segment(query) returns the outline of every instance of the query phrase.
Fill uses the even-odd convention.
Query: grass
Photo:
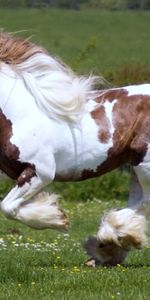
[[[39,43],[48,49],[52,54],[60,56],[63,60],[79,72],[84,73],[93,71],[97,73],[105,73],[120,69],[126,65],[131,66],[136,65],[141,65],[145,67],[150,67],[149,53],[150,45],[149,32],[150,34],[150,12],[134,12],[130,11],[126,12],[112,12],[97,10],[76,11],[54,10],[9,10],[0,9],[0,27],[4,28],[9,31],[15,31],[24,30],[28,31],[20,34],[25,37],[32,36],[34,41]]]
[[[8,220],[2,215],[0,215],[0,264],[1,268],[0,279],[0,299],[22,300],[27,299],[33,300],[40,299],[44,300],[55,299],[61,300],[82,299],[92,299],[96,300],[101,299],[121,299],[126,300],[130,299],[145,300],[149,298],[150,294],[149,285],[150,266],[149,257],[149,246],[143,250],[131,252],[122,266],[118,265],[113,268],[106,267],[90,268],[84,267],[84,262],[87,258],[82,246],[83,242],[87,236],[92,235],[96,233],[101,215],[106,211],[112,207],[122,207],[126,205],[125,198],[125,190],[128,184],[128,174],[125,172],[116,171],[111,174],[104,176],[105,188],[105,196],[103,190],[103,198],[98,197],[98,188],[101,196],[101,192],[98,179],[87,181],[87,188],[90,195],[93,189],[93,200],[89,199],[84,200],[83,193],[85,189],[84,183],[72,184],[71,190],[65,191],[65,199],[62,200],[61,206],[64,207],[71,221],[71,225],[68,233],[58,233],[50,230],[40,231],[33,230],[19,223]],[[120,184],[122,187],[119,193],[110,189],[112,182],[112,178],[115,178],[114,183],[118,190]],[[64,183],[54,184],[54,189],[59,192],[64,188]],[[5,183],[1,192],[1,198],[8,188]],[[74,194],[78,194],[79,199],[74,199]],[[110,196],[116,195],[117,199],[112,197],[110,201]]]
[[[71,221],[71,226],[68,234],[61,234],[49,230],[41,231],[32,230],[18,223],[6,219],[0,214],[0,264],[1,268],[0,277],[0,299],[23,300],[35,300],[39,299],[46,300],[52,299],[65,300],[79,299],[109,300],[113,299],[134,300],[146,300],[150,298],[149,281],[150,271],[149,248],[139,251],[131,252],[122,266],[119,265],[113,268],[88,268],[83,265],[87,257],[82,247],[82,243],[87,236],[96,233],[101,215],[107,210],[113,207],[121,207],[126,205],[128,178],[128,174],[117,171],[103,177],[80,183],[55,183],[52,188],[63,196],[62,205],[66,209]],[[149,35],[150,31],[150,12],[117,12],[95,11],[63,11],[49,10],[45,11],[33,10],[8,10],[0,9],[0,27],[10,31],[26,30],[19,34],[25,37],[33,35],[32,39],[45,47],[52,53],[59,56],[80,73],[92,72],[103,73],[109,78],[116,83],[142,82],[148,80],[150,63],[149,55],[150,43]],[[0,185],[0,198],[2,199],[11,186],[4,182]]]

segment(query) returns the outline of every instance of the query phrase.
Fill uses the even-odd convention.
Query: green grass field
[[[0,219],[0,264],[1,268],[0,277],[0,299],[23,300],[28,299],[33,300],[40,299],[44,300],[55,299],[62,300],[81,299],[111,299],[120,299],[127,300],[136,299],[138,300],[149,299],[150,295],[149,282],[150,269],[149,256],[149,247],[141,251],[135,251],[130,253],[123,265],[118,265],[113,268],[105,267],[89,268],[83,265],[87,257],[83,249],[82,244],[87,236],[96,233],[101,215],[106,211],[112,207],[122,207],[126,204],[125,199],[128,182],[128,173],[116,171],[109,175],[105,175],[103,180],[101,179],[87,181],[87,189],[90,196],[85,201],[84,194],[84,190],[86,194],[86,187],[85,183],[80,183],[72,184],[63,192],[64,199],[61,204],[65,209],[70,219],[71,224],[68,233],[58,233],[51,230],[39,231],[32,230],[14,221],[6,220],[1,214]],[[59,192],[63,189],[64,184],[58,183],[53,185],[53,189]],[[7,184],[3,184],[1,192],[1,199],[8,189]],[[93,193],[93,200],[90,199]],[[103,186],[103,192],[100,191]]]
[[[20,34],[25,37],[32,36],[34,41],[39,43],[48,49],[52,54],[60,56],[68,64],[78,71],[83,73],[96,72],[101,73],[116,70],[126,65],[130,66],[135,65],[141,65],[146,67],[150,67],[149,53],[150,45],[150,41],[149,37],[150,31],[150,12],[111,12],[95,10],[85,11],[45,10],[6,10],[0,9],[0,27],[10,31],[26,30]]]
[[[146,300],[150,298],[149,278],[150,270],[149,247],[141,251],[131,252],[122,266],[119,265],[113,268],[104,267],[88,268],[84,266],[84,262],[87,258],[82,246],[84,240],[88,235],[96,233],[101,215],[111,207],[122,207],[126,205],[128,185],[128,173],[116,171],[103,177],[80,183],[54,183],[52,188],[62,196],[61,206],[65,208],[71,222],[68,234],[58,233],[50,230],[42,231],[35,231],[16,222],[6,220],[4,216],[0,215],[0,299],[10,300],[50,300],[56,299],[61,300],[83,299],[92,300],[110,300],[115,299],[132,300]],[[150,13],[146,12],[115,12],[85,11],[73,12],[67,11],[11,10],[0,10],[0,27],[10,31],[27,30],[19,34],[24,37],[33,36],[33,41],[40,43],[52,53],[61,57],[78,72],[84,73],[93,71],[97,73],[108,73],[117,72],[126,66],[127,70],[133,67],[134,79],[138,78],[138,70],[150,69],[149,51],[150,47]],[[0,198],[2,199],[11,186],[3,182],[0,187]],[[143,71],[140,81],[145,80]],[[123,76],[122,81],[126,81]]]

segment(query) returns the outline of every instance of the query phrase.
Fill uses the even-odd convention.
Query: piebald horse
[[[31,227],[39,229],[49,228],[60,229],[67,229],[68,223],[66,215],[57,205],[57,196],[42,190],[54,180],[63,181],[77,181],[99,176],[129,162],[133,168],[128,204],[127,208],[109,211],[102,219],[96,237],[89,238],[84,246],[95,261],[103,265],[107,264],[114,265],[122,262],[131,248],[142,248],[147,242],[147,221],[146,217],[150,196],[150,84],[146,84],[105,90],[94,90],[95,77],[79,77],[62,62],[50,56],[46,50],[28,41],[1,31],[0,36],[0,162],[1,178],[8,177],[15,180],[16,184],[1,203],[1,211],[9,218],[17,220]]]

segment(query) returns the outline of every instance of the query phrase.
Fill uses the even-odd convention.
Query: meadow
[[[104,75],[111,80],[114,72],[117,72],[119,82],[114,82],[120,84],[120,75],[119,71],[125,69],[125,73],[129,68],[130,81],[146,80],[146,70],[149,76],[150,61],[149,57],[150,41],[149,37],[150,29],[150,12],[135,12],[131,11],[123,12],[112,12],[96,10],[67,11],[63,10],[15,10],[8,10],[0,9],[0,27],[12,32],[21,31],[19,35],[26,37],[32,37],[32,40],[47,48],[51,54],[60,57],[76,71],[83,74],[88,74],[92,72]],[[122,78],[122,84],[127,79]],[[142,68],[142,76],[139,75]],[[135,74],[132,73],[134,68]]]
[[[85,299],[90,300],[112,299],[135,300],[147,300],[150,296],[149,281],[150,271],[149,246],[141,251],[134,251],[130,253],[123,265],[118,265],[113,268],[106,267],[88,268],[83,264],[87,258],[82,246],[86,236],[96,234],[101,215],[112,207],[122,207],[126,205],[126,199],[128,195],[129,173],[124,170],[118,170],[99,178],[77,183],[53,183],[52,189],[63,196],[60,203],[70,218],[70,230],[66,233],[61,233],[50,230],[40,231],[35,231],[16,222],[8,220],[1,214],[0,217],[0,299],[31,300],[39,299],[44,300],[54,299],[63,300]],[[53,54],[59,56],[77,72],[83,74],[93,72],[104,75],[111,83],[116,85],[130,83],[150,81],[150,61],[149,57],[150,41],[149,37],[150,31],[150,12],[125,12],[85,11],[27,10],[8,10],[0,9],[0,27],[11,32],[16,32],[22,30],[19,34],[24,37],[32,36],[32,40],[47,48]],[[0,186],[0,198],[2,199],[14,183],[2,182]]]

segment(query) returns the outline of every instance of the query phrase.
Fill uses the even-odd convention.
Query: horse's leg
[[[129,248],[132,246],[136,248],[141,248],[145,245],[146,241],[145,228],[146,230],[146,223],[145,216],[140,212],[139,207],[141,207],[143,196],[143,188],[137,177],[136,173],[133,172],[131,179],[131,183],[130,187],[128,203],[128,208],[117,210],[112,210],[107,213],[103,218],[97,236],[100,241],[112,241],[120,246],[124,248]]]
[[[144,215],[148,222],[150,218],[150,163],[144,162],[138,166],[134,168],[141,186],[142,188],[143,193],[142,194],[141,201],[137,203],[136,208],[138,212],[139,213]]]
[[[145,217],[141,209],[141,207],[143,196],[143,188],[140,183],[135,172],[132,173],[129,195],[128,204],[128,208],[117,210],[112,210],[105,214],[101,221],[101,223],[97,234],[97,238],[92,238],[87,241],[85,246],[87,250],[88,254],[92,255],[98,263],[114,265],[123,261],[127,255],[129,250],[133,247],[134,248],[142,248],[146,243],[147,239],[146,235],[146,231],[147,225]]]
[[[57,204],[57,196],[53,194],[51,196],[46,192],[42,192],[38,194],[52,179],[50,178],[44,179],[36,173],[29,181],[29,175],[28,177],[29,171],[28,167],[20,176],[17,181],[18,184],[10,191],[1,204],[1,209],[8,218],[15,219],[20,221],[26,224],[31,227],[38,228],[36,229],[50,228],[63,229],[67,229],[68,222],[66,217],[64,213],[60,210]],[[32,170],[30,170],[30,173],[32,173]],[[25,178],[28,178],[26,181]]]

